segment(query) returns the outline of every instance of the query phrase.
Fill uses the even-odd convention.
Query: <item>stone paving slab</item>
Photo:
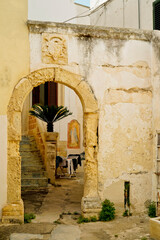
[[[33,234],[19,233],[14,233],[10,235],[10,240],[36,240],[37,239],[38,240],[43,239],[43,236],[39,234]]]
[[[50,240],[80,240],[81,231],[78,226],[72,225],[60,225],[58,226],[53,230],[49,239]]]

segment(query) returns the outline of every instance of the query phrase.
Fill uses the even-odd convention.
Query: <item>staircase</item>
[[[22,191],[29,190],[40,190],[46,188],[48,185],[48,181],[47,174],[45,170],[44,164],[41,157],[40,152],[37,148],[35,139],[33,138],[35,137],[27,136],[22,136],[22,139],[20,143],[21,166],[21,189]]]

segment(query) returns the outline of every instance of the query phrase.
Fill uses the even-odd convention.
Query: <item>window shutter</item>
[[[160,30],[160,0],[158,0],[154,2],[153,5],[153,28],[156,30]]]

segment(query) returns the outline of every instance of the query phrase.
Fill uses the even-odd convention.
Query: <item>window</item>
[[[157,1],[153,2],[153,29],[156,30],[160,30],[160,0],[155,0]]]
[[[32,105],[39,103],[41,103],[43,105],[57,105],[58,98],[57,83],[51,82],[46,82],[46,83],[34,88],[32,92]]]

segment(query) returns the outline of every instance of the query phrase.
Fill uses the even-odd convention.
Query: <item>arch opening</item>
[[[97,102],[91,89],[87,82],[80,76],[60,68],[46,68],[44,69],[40,69],[31,73],[27,76],[19,81],[13,91],[8,107],[8,159],[7,182],[8,186],[7,193],[7,205],[3,208],[2,215],[2,222],[23,222],[24,209],[22,200],[21,199],[21,160],[19,152],[19,143],[21,139],[21,113],[26,96],[36,87],[47,82],[53,82],[63,84],[74,90],[80,99],[83,107],[84,135],[85,158],[86,162],[84,172],[84,191],[81,206],[84,215],[94,215],[98,213],[100,209],[100,200],[98,194],[97,159],[97,137],[98,115],[98,107]]]

